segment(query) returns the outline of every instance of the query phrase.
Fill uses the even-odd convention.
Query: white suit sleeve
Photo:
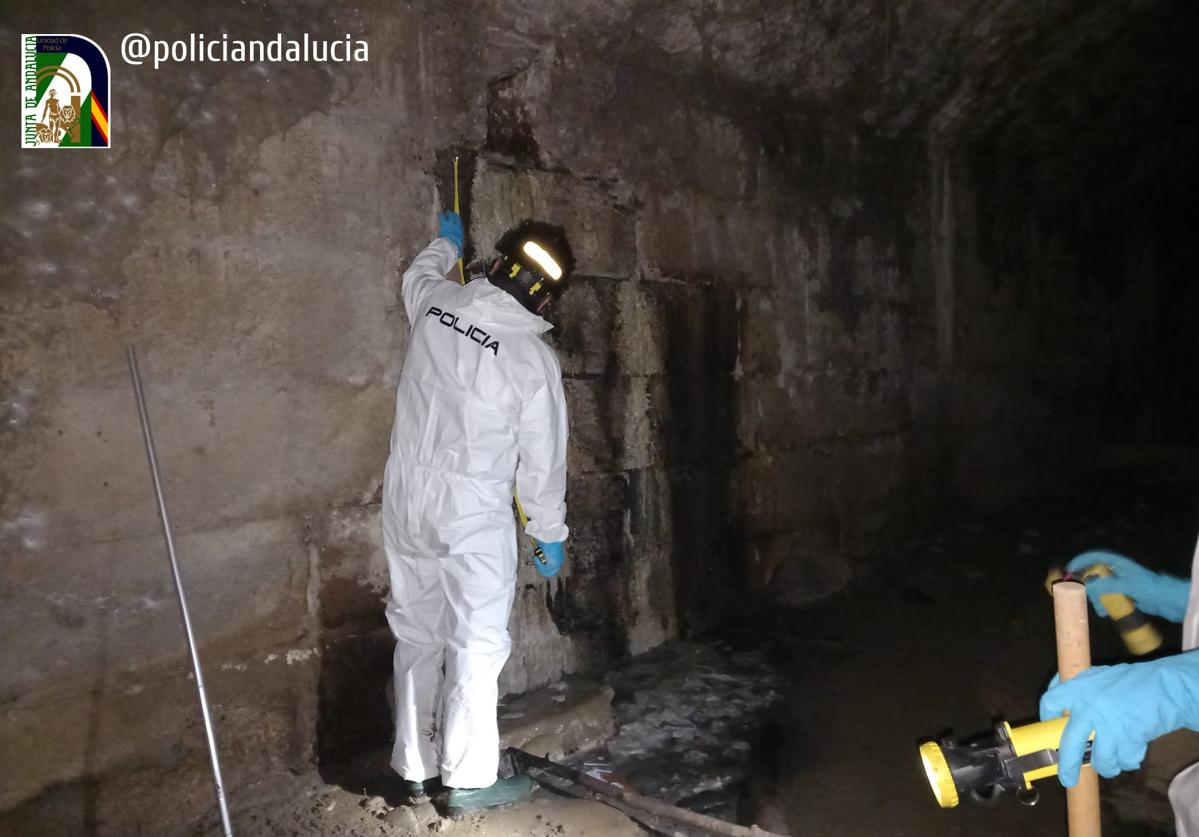
[[[458,257],[458,251],[454,244],[444,238],[437,238],[422,250],[413,260],[402,276],[401,294],[410,323],[415,322],[420,313],[420,308],[429,290],[435,287],[437,282],[444,281],[446,275]]]
[[[525,533],[543,542],[557,542],[566,540],[569,531],[565,523],[566,462],[568,431],[567,409],[561,381],[561,373],[556,359],[550,354],[546,380],[522,405],[518,434],[519,461],[516,476],[517,491],[522,506],[529,520]]]

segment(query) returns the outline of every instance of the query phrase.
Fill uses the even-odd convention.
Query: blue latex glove
[[[443,211],[438,214],[439,226],[438,237],[449,239],[457,248],[459,255],[463,252],[464,232],[461,218],[457,213],[450,211]]]
[[[1060,742],[1059,779],[1064,786],[1071,787],[1077,783],[1088,738],[1093,730],[1091,764],[1098,774],[1108,778],[1140,766],[1149,741],[1180,728],[1199,729],[1199,650],[1151,661],[1089,668],[1064,684],[1055,677],[1040,702],[1040,718],[1047,721],[1069,711],[1070,715]]]
[[[1121,593],[1132,599],[1141,611],[1179,623],[1184,619],[1190,595],[1190,581],[1149,570],[1125,556],[1105,551],[1090,551],[1077,556],[1066,565],[1070,573],[1080,573],[1088,567],[1098,563],[1107,565],[1114,572],[1111,577],[1091,579],[1086,582],[1086,591],[1097,614],[1104,618],[1108,615],[1100,600],[1100,596],[1113,593]]]
[[[536,545],[545,557],[544,563],[535,556],[533,563],[538,572],[544,577],[551,578],[557,575],[565,561],[564,542],[553,542],[547,543],[534,539]]]

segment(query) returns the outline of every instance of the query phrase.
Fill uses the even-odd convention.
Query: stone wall
[[[271,779],[387,741],[390,641],[382,615],[387,573],[380,549],[379,490],[408,325],[397,298],[400,271],[431,236],[435,210],[448,204],[448,160],[460,153],[471,240],[480,255],[512,220],[543,214],[568,226],[579,259],[579,279],[553,318],[571,414],[569,574],[547,583],[522,564],[505,690],[522,691],[771,605],[797,606],[845,588],[857,555],[882,533],[961,495],[1024,479],[1062,437],[1098,445],[1090,400],[1119,365],[1094,362],[1094,341],[1139,352],[1137,328],[1100,329],[1098,312],[1142,297],[1078,282],[1059,285],[1048,255],[1020,280],[997,279],[978,240],[977,209],[996,185],[972,178],[961,140],[983,96],[953,82],[985,66],[1007,33],[1026,50],[1085,4],[896,4],[729,4],[485,2],[467,12],[436,2],[396,5],[370,0],[352,9],[276,3],[217,8],[172,2],[71,11],[18,1],[0,17],[0,113],[15,112],[13,32],[86,32],[114,56],[123,34],[136,29],[167,39],[223,30],[244,38],[352,32],[371,41],[369,65],[114,65],[114,149],[96,154],[14,152],[4,157],[0,321],[0,636],[0,824],[18,833],[157,833],[211,809],[202,735],[121,349],[137,343],[234,807],[262,795]],[[1184,365],[1192,351],[1168,339],[1160,350]],[[1028,371],[1056,369],[1045,383]]]

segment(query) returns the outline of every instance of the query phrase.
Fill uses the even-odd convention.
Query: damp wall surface
[[[266,3],[218,9],[172,2],[65,10],[13,3],[0,16],[0,113],[15,113],[16,32],[84,32],[113,59],[113,149],[103,152],[5,152],[0,220],[0,446],[0,823],[14,833],[163,833],[208,811],[211,797],[194,694],[122,351],[138,344],[178,544],[235,807],[264,793],[271,779],[387,741],[390,640],[382,617],[387,575],[380,547],[379,490],[408,325],[397,297],[400,272],[432,235],[435,209],[448,205],[446,161],[461,153],[472,245],[482,253],[511,221],[539,214],[568,226],[580,277],[553,317],[571,415],[569,576],[551,583],[522,568],[503,689],[519,692],[771,605],[797,606],[844,589],[858,554],[882,534],[965,500],[987,502],[1082,473],[1106,444],[1180,440],[1176,393],[1164,382],[1138,390],[1151,356],[1185,369],[1194,348],[1175,334],[1195,325],[1195,292],[1136,256],[1138,244],[1177,261],[1177,249],[1147,223],[1127,238],[1132,267],[1118,282],[1095,282],[1078,258],[1085,236],[1055,236],[1070,278],[1023,238],[1024,263],[997,259],[988,244],[1002,161],[1033,152],[1018,135],[988,144],[994,68],[1068,65],[1070,45],[1052,62],[1046,40],[1082,20],[1099,39],[1127,23],[1111,4],[834,4],[480,3],[469,14],[435,2],[336,7]],[[351,32],[370,41],[368,64],[126,66],[116,55],[127,31],[174,39],[195,31],[249,38]],[[1133,415],[1126,422],[1093,419],[1114,402]],[[1131,327],[1111,311],[1143,318],[1147,328]]]

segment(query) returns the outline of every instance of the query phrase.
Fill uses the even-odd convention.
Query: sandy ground
[[[619,724],[614,735],[610,729],[602,746],[562,761],[585,771],[692,810],[733,821],[746,810],[745,792],[753,769],[753,753],[767,715],[782,702],[784,682],[768,659],[768,648],[760,642],[752,646],[715,639],[703,642],[670,644],[629,662],[609,675],[611,685],[577,680],[569,689],[557,683],[543,692],[507,701],[500,710],[505,724],[524,723],[527,728],[509,731],[534,736],[524,747],[537,754],[537,742],[553,749],[555,737],[575,738],[572,731]],[[241,815],[240,831],[277,837],[459,834],[463,835],[652,834],[688,836],[702,833],[616,803],[591,801],[587,792],[561,778],[533,771],[542,786],[530,802],[454,820],[441,816],[442,798],[412,805],[399,795],[399,783],[387,764],[387,749],[380,749],[343,764],[323,769],[324,782],[310,776],[306,790]],[[504,760],[501,768],[505,773],[514,766]]]
[[[565,834],[623,837],[644,834],[619,811],[595,802],[564,797],[545,790],[538,790],[533,798],[519,805],[454,819],[440,817],[429,803],[419,806],[391,805],[382,797],[365,795],[329,785],[312,784],[301,795],[241,815],[236,825],[239,834],[273,837],[398,837],[415,834],[456,837],[493,837],[500,835],[528,835],[532,837],[558,837]]]

